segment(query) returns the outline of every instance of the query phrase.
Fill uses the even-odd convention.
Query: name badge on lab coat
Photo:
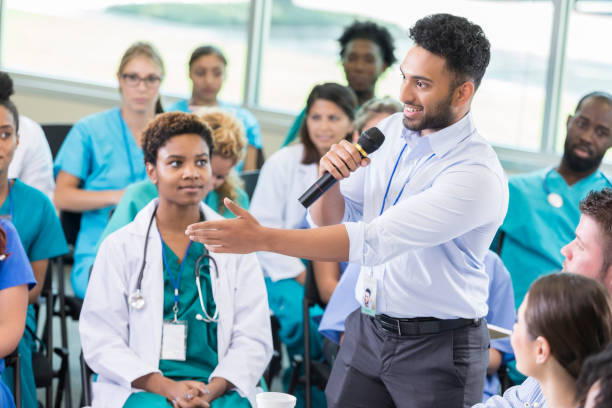
[[[187,321],[180,321],[166,320],[163,324],[162,336],[161,359],[165,360],[186,361],[186,356],[187,326]]]

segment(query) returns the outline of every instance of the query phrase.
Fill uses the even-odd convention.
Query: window
[[[374,9],[371,0],[338,0],[331,2],[320,0],[298,1],[274,0],[269,41],[265,49],[261,82],[260,104],[265,108],[299,111],[304,105],[307,96],[314,84],[327,81],[346,82],[340,61],[338,39],[343,28],[354,20],[373,20],[390,29],[396,44],[396,57],[400,62],[411,45],[406,31],[420,18],[433,13],[444,12],[461,15],[482,26],[492,45],[492,58],[481,87],[476,94],[473,107],[479,130],[493,143],[535,150],[540,149],[541,127],[545,102],[546,77],[553,15],[553,7],[551,1],[514,1],[440,0],[424,2],[400,2],[393,0],[378,0]],[[398,97],[401,82],[398,62],[386,72],[377,85],[377,94]]]
[[[135,41],[146,40],[156,46],[166,64],[166,76],[162,85],[163,92],[186,96],[190,94],[191,87],[188,77],[187,63],[191,52],[197,46],[203,44],[215,44],[225,52],[229,62],[226,82],[220,97],[233,102],[241,102],[245,63],[249,1],[224,0],[204,1],[199,4],[150,4],[134,1],[100,0],[94,1],[67,0],[50,2],[43,0],[5,0],[2,27],[2,64],[5,69],[47,76],[112,86],[116,86],[116,71],[123,52]]]
[[[612,92],[612,54],[607,52],[608,40],[612,34],[612,2],[577,1],[574,8],[570,14],[565,67],[559,122],[557,126],[558,134],[563,135],[556,140],[556,151],[562,153],[567,115],[572,114],[579,99],[586,94],[592,91],[601,91]],[[612,151],[608,151],[607,159],[612,158]]]

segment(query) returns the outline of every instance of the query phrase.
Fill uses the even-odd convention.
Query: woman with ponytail
[[[56,178],[55,203],[58,209],[82,213],[81,224],[74,255],[74,265],[71,275],[71,282],[77,296],[83,298],[87,286],[89,271],[94,261],[96,244],[108,220],[111,209],[118,203],[125,189],[129,184],[146,179],[142,148],[142,131],[156,113],[160,113],[159,88],[164,75],[164,66],[161,58],[151,44],[138,42],[128,48],[121,59],[117,75],[122,104],[118,107],[86,117],[75,124],[63,144],[55,160],[54,173]]]

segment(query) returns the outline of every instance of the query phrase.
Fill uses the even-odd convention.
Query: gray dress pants
[[[356,310],[347,317],[345,335],[326,387],[328,408],[374,407],[425,408],[455,408],[470,407],[482,400],[485,376],[489,358],[489,336],[485,320],[481,318],[480,325],[471,324],[457,329],[418,335],[400,335],[383,329],[379,321]]]

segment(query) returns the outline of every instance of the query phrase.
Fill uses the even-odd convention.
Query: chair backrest
[[[257,149],[256,166],[257,169],[261,169],[265,161],[265,156],[263,150],[263,148],[259,148],[261,149]]]
[[[54,160],[63,142],[73,125],[71,124],[42,124],[41,126],[44,132],[48,142]]]
[[[304,298],[309,302],[311,306],[318,305],[324,309],[326,307],[326,303],[323,302],[320,296],[313,267],[312,262],[308,262],[308,265],[306,269],[306,275],[304,289]]]
[[[259,168],[258,170],[254,170],[242,172],[241,177],[245,184],[245,191],[250,199],[251,199],[256,186],[260,171]]]
[[[67,243],[73,247],[76,243],[77,238],[80,227],[81,217],[81,213],[72,212],[68,211],[60,211],[60,219]]]

